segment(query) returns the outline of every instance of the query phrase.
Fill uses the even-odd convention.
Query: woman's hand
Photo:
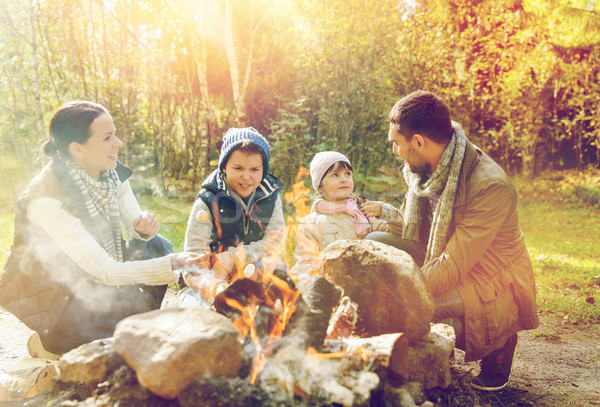
[[[196,267],[202,269],[210,269],[210,254],[207,250],[201,254],[189,252],[175,253],[170,255],[171,266],[173,270],[183,269],[187,267]]]
[[[374,217],[378,217],[381,215],[382,211],[382,206],[380,202],[376,201],[370,201],[366,200],[361,206],[361,212],[368,218]]]
[[[134,229],[142,238],[147,239],[153,237],[158,231],[160,226],[158,222],[153,214],[149,212],[142,212],[142,214],[132,221],[132,225]]]

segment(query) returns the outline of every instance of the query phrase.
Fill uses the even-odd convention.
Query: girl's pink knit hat
[[[346,163],[351,166],[349,159],[344,155],[338,152],[332,151],[326,151],[317,153],[311,162],[310,167],[310,173],[312,180],[312,184],[316,192],[317,191],[326,172],[331,166],[337,162],[341,161]]]

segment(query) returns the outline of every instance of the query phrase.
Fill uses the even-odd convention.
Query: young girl
[[[176,282],[179,276],[178,270],[187,264],[204,264],[209,258],[192,253],[172,254],[171,244],[157,233],[159,224],[151,213],[141,211],[128,180],[133,172],[117,160],[118,152],[123,144],[117,136],[112,117],[103,106],[92,102],[77,101],[64,104],[53,115],[49,124],[49,138],[43,150],[52,160],[31,183],[17,201],[14,244],[0,279],[0,304],[37,333],[27,342],[32,356],[56,357],[45,351],[57,354],[64,353],[86,342],[112,336],[116,323],[127,316],[159,308],[168,283]],[[122,236],[122,229],[131,241],[125,242]]]
[[[348,158],[339,152],[327,151],[317,153],[310,164],[310,172],[313,186],[318,195],[312,206],[311,213],[305,217],[299,227],[296,235],[295,264],[289,273],[300,283],[309,276],[318,274],[319,254],[331,243],[341,239],[361,239],[367,234],[373,231],[390,231],[387,223],[374,217],[367,218],[360,210],[358,199],[353,193],[354,185],[352,174],[352,167]],[[377,207],[378,202],[369,202],[371,206]]]

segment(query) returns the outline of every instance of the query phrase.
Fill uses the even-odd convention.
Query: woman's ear
[[[82,149],[83,151],[82,145],[76,142],[71,142],[68,147],[68,151],[72,158],[73,157],[81,157],[82,155]]]

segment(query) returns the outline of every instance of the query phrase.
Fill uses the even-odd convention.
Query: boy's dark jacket
[[[220,170],[215,170],[203,183],[196,199],[201,199],[209,209],[212,215],[213,229],[210,247],[212,251],[219,253],[230,247],[262,240],[265,230],[269,224],[278,195],[278,191],[284,188],[283,182],[271,174],[267,175],[261,182],[247,203],[236,195],[230,194],[225,182],[223,174]]]

